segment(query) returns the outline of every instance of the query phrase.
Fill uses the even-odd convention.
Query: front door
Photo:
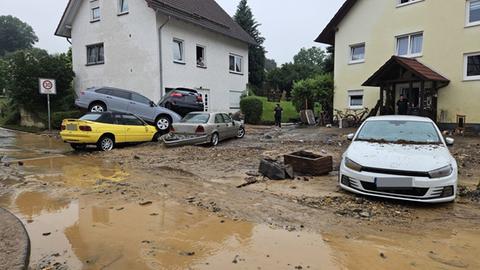
[[[403,95],[407,100],[409,105],[408,112],[406,112],[410,115],[420,115],[420,83],[414,83],[411,89],[409,84],[401,84],[397,85],[396,89],[396,93],[395,104],[400,100],[400,96]],[[399,113],[398,109],[397,105],[395,111],[397,115]]]
[[[206,89],[197,89],[197,90],[202,97],[204,104],[204,111],[206,112],[210,112],[210,90]]]

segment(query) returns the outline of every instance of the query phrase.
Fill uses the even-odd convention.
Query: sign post
[[[39,88],[40,94],[44,94],[47,95],[48,118],[48,130],[51,131],[51,118],[50,99],[50,95],[56,95],[56,80],[52,79],[44,79],[40,78],[39,81]]]

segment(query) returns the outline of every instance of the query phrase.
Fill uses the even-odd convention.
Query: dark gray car
[[[81,92],[79,98],[74,102],[78,107],[86,109],[90,112],[104,112],[108,111],[134,114],[140,117],[145,121],[156,126],[159,131],[165,132],[169,130],[172,124],[181,121],[181,116],[171,110],[158,106],[151,100],[135,92],[121,89],[106,87],[102,87],[100,88],[92,88]]]

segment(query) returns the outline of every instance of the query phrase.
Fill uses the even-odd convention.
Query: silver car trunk
[[[206,124],[187,123],[175,123],[173,126],[175,131],[173,132],[176,134],[189,134],[193,135],[196,134],[196,131],[199,125],[200,126],[206,127]]]

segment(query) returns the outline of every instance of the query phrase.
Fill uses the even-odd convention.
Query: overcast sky
[[[266,39],[265,46],[268,52],[267,57],[275,59],[279,63],[292,61],[293,56],[303,47],[320,46],[314,40],[345,0],[300,0],[290,1],[268,0],[249,0],[249,4],[258,22],[262,24],[260,30]],[[36,46],[47,50],[52,53],[66,51],[69,44],[62,38],[54,36],[54,32],[63,12],[68,0],[0,0],[0,15],[13,15],[30,24],[34,29],[40,41]],[[239,0],[216,0],[229,14],[233,15]]]

